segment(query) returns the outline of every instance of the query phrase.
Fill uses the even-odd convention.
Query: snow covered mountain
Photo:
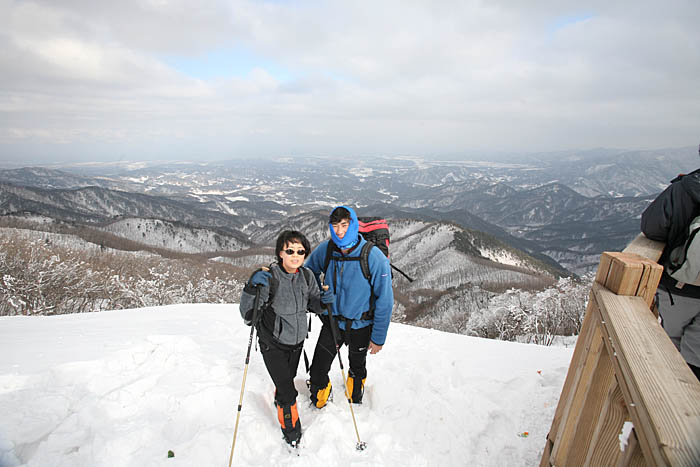
[[[45,189],[28,186],[18,186],[0,183],[0,215],[19,214],[26,212],[55,218],[59,220],[90,224],[106,223],[122,217],[135,217],[160,219],[213,228],[227,229],[233,232],[242,227],[244,221],[234,216],[213,210],[203,209],[181,201],[164,197],[107,189],[94,186],[66,189]]]
[[[185,224],[157,219],[131,218],[119,219],[98,228],[103,231],[112,233],[121,237],[155,247],[186,253],[195,253],[225,251],[235,251],[252,246],[252,242],[242,235],[233,236],[223,232],[219,232],[209,229],[192,227]]]
[[[226,466],[229,459],[250,329],[243,324],[236,305],[179,305],[163,307],[47,317],[0,317],[0,463],[3,467],[190,466]],[[258,351],[251,354],[234,456],[234,465],[287,465],[310,466],[351,465],[414,465],[527,466],[538,465],[572,353],[572,348],[525,345],[449,334],[393,323],[385,347],[379,354],[369,356],[365,403],[355,407],[358,432],[369,448],[361,452],[355,450],[356,437],[346,400],[338,395],[343,383],[337,362],[329,373],[337,396],[322,411],[309,406],[303,364],[296,379],[303,436],[299,450],[291,454],[282,439],[273,404],[274,388]],[[319,327],[315,326],[305,348],[311,355]]]
[[[696,148],[675,148],[650,151],[597,150],[505,156],[493,163],[474,160],[437,160],[420,157],[351,159],[340,168],[332,158],[280,158],[273,160],[227,161],[212,163],[129,164],[124,167],[90,165],[63,167],[63,171],[33,168],[0,171],[0,214],[28,212],[80,222],[108,222],[115,216],[161,219],[199,227],[223,229],[231,235],[239,231],[253,240],[261,231],[297,214],[329,209],[332,205],[347,204],[360,208],[364,215],[379,214],[393,219],[407,216],[391,214],[401,211],[421,221],[438,220],[458,223],[464,228],[485,232],[534,256],[580,274],[592,269],[601,251],[622,249],[639,231],[639,215],[657,192],[661,191],[676,174],[697,168]]]

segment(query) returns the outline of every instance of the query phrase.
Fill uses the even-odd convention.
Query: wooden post
[[[664,246],[640,236],[623,253],[611,252],[602,255],[581,331],[542,457],[540,466],[563,465],[607,465],[630,466],[655,465],[700,466],[700,384],[659,324],[655,316],[649,312],[662,271],[657,261]],[[622,451],[617,438],[625,421],[632,421],[633,427],[627,448]]]
[[[601,286],[594,286],[594,295],[606,324],[605,328],[609,333],[610,348],[615,349],[613,363],[646,463],[655,465],[694,466],[700,465],[700,384],[653,315],[646,313],[647,305],[640,297],[628,297],[616,295]]]
[[[605,321],[592,294],[587,308],[582,327],[544,451],[540,466],[545,467],[552,465],[578,465],[605,458],[591,447],[595,445],[610,445],[610,426],[596,417],[611,419],[621,426],[618,415],[611,407],[610,395],[622,392],[611,393],[612,388],[617,388],[615,372],[612,364],[615,350],[609,347],[608,333],[604,331]],[[604,252],[596,276],[596,282],[621,295],[641,296],[650,308],[663,270],[655,261],[633,253]],[[638,251],[648,252],[655,245],[647,243],[642,238],[637,240]],[[619,453],[608,446],[609,455],[617,457]],[[609,417],[600,416],[607,410],[611,412]],[[614,462],[613,458],[607,458],[605,463]]]
[[[609,390],[602,410],[596,426],[594,432],[584,465],[598,466],[601,465],[616,465],[622,453],[618,437],[626,420],[629,420],[629,416],[621,389],[615,378]]]
[[[552,452],[553,465],[565,465],[571,449],[579,420],[582,415],[586,400],[586,396],[593,381],[595,370],[599,361],[600,355],[604,348],[604,344],[598,326],[594,326],[592,331],[593,337],[591,341],[590,347],[584,355],[585,359],[582,363],[582,367],[575,372],[578,373],[577,383],[573,388],[570,400],[566,406],[566,415],[563,419],[558,429],[556,436],[556,442],[553,447]],[[568,371],[571,372],[572,368]]]
[[[641,296],[651,309],[655,294],[664,268],[656,263],[636,254],[616,252],[604,252],[601,257],[600,265],[597,272],[595,281],[618,295],[633,296]]]
[[[542,458],[541,467],[546,467],[550,465],[549,460],[553,455],[553,444],[555,440],[562,439],[563,435],[562,430],[569,424],[568,417],[572,413],[571,406],[572,406],[576,390],[579,385],[585,365],[591,346],[594,342],[599,346],[600,336],[595,333],[594,315],[589,311],[593,301],[589,299],[589,307],[586,312],[579,337],[573,355],[562,392],[557,407],[551,429],[547,437],[547,445],[545,451],[548,454]],[[561,446],[557,446],[557,450],[561,450]]]
[[[584,464],[597,425],[597,421],[602,412],[607,393],[615,378],[611,359],[607,349],[604,345],[598,355],[590,386],[585,395],[585,401],[581,409],[575,429],[575,434],[572,440],[571,448],[565,461],[561,463],[557,462],[556,465],[580,465]]]

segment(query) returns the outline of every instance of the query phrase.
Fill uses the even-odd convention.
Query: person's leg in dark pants
[[[264,362],[276,388],[275,401],[282,405],[291,404],[296,400],[297,392],[294,383],[294,377],[296,374],[301,352],[301,348],[294,350],[283,350],[267,344],[260,342],[260,347]]]
[[[350,330],[346,334],[346,339],[348,346],[348,352],[349,368],[347,384],[349,393],[353,403],[361,403],[363,397],[365,380],[367,375],[366,364],[366,359],[371,333],[371,325],[363,328]]]
[[[275,396],[275,403],[278,414],[278,418],[284,438],[289,444],[295,444],[300,440],[302,432],[296,402],[297,392],[294,385],[294,381],[302,349],[286,350],[260,342],[261,352],[267,369],[276,387]]]
[[[310,393],[311,400],[317,408],[322,408],[327,403],[331,390],[330,380],[328,375],[333,361],[336,354],[336,349],[329,321],[327,317],[322,317],[323,325],[315,348],[310,371]],[[339,345],[343,344],[341,339]]]
[[[293,381],[297,374],[300,359],[302,353],[303,347],[299,347],[299,348],[291,352],[289,359],[289,369],[290,371],[289,376],[293,384]]]

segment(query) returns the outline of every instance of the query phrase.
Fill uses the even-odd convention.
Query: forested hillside
[[[551,342],[553,336],[577,333],[591,280],[590,274],[603,250],[621,250],[638,232],[639,215],[675,167],[691,165],[684,148],[668,152],[635,152],[595,151],[584,154],[543,154],[496,162],[430,160],[419,157],[352,159],[343,168],[324,158],[229,161],[217,163],[112,166],[102,174],[97,167],[75,172],[35,168],[0,171],[0,222],[4,247],[0,252],[4,272],[0,286],[2,314],[55,314],[193,301],[235,303],[251,270],[273,261],[273,244],[280,231],[291,228],[305,233],[314,247],[328,237],[328,211],[333,205],[346,204],[356,207],[359,215],[382,216],[389,221],[392,235],[391,261],[415,280],[410,282],[397,273],[393,279],[395,295],[394,320],[459,333],[513,340]],[[621,167],[636,157],[646,162],[626,176]],[[639,184],[634,177],[648,177],[649,184]]]

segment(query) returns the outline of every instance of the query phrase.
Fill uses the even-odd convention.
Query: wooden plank
[[[602,410],[601,415],[598,419],[584,465],[588,466],[615,465],[622,454],[619,441],[619,435],[625,422],[629,416],[621,389],[616,379],[613,379],[613,383],[609,390]]]
[[[549,439],[548,435],[546,442],[544,450],[543,455],[540,462],[540,467],[551,467],[550,459],[551,457],[551,451],[553,447],[553,441]]]
[[[639,442],[633,429],[627,441],[627,445],[624,451],[618,460],[617,467],[643,467],[648,465],[645,460],[639,445]]]
[[[604,252],[601,256],[599,266],[596,272],[595,282],[607,286],[608,284],[608,278],[609,276],[613,258],[613,256]]]
[[[628,462],[627,467],[646,467],[649,465],[646,461],[643,455],[642,451],[638,442],[634,446],[633,450],[631,451],[631,455]]]
[[[644,299],[650,309],[654,308],[655,295],[663,272],[663,267],[655,263],[650,263],[646,262],[644,266],[642,274],[636,295]]]
[[[581,377],[594,335],[593,305],[594,301],[591,294],[579,337],[572,358],[564,385],[550,430],[547,436],[547,443],[541,462],[542,467],[551,466],[550,459],[556,449],[559,440],[563,435],[571,414],[575,393],[581,381]],[[642,270],[638,274],[639,279],[635,281],[636,286],[628,288],[636,293],[639,289],[639,281],[648,276],[644,276],[645,265],[641,262],[640,258],[632,256],[632,261],[635,267],[625,269],[624,257],[620,258],[617,254],[603,254],[597,273],[596,281],[605,285],[611,285],[616,281],[620,282],[619,276],[628,274],[628,270]]]
[[[640,261],[635,261],[639,256],[617,252],[603,252],[601,256],[601,262],[596,277],[595,282],[599,283],[615,293],[621,295],[636,295],[644,266]]]
[[[613,340],[611,336],[610,322],[603,321],[602,332],[604,337],[603,340],[610,354],[613,355],[613,364],[618,384],[623,395],[628,412],[629,418],[632,422],[638,426],[641,424],[635,400],[630,389],[629,374],[624,371],[617,357],[617,349],[616,344],[617,340]],[[596,304],[598,310],[601,306],[597,303],[598,297],[594,292],[599,289],[608,290],[595,283],[592,289],[593,300]],[[628,463],[631,456],[630,454],[625,462]],[[601,316],[608,316],[605,314],[601,311]],[[637,450],[641,449],[638,445]]]
[[[601,342],[607,349],[606,353],[612,357],[612,365],[621,381],[626,380],[616,356],[616,348],[605,326],[595,326],[596,321],[604,322],[605,318],[594,318],[600,314],[592,291],[582,328],[547,440],[540,466],[562,465],[561,460],[567,458],[570,449],[580,449],[572,444],[573,437],[583,437],[585,430],[575,430],[579,421],[586,419],[581,412],[586,410],[584,402],[592,384],[592,363],[602,351]],[[625,253],[607,252],[602,255],[595,281],[621,294],[641,296],[650,307],[653,299],[662,271],[661,267],[655,263],[663,250],[663,245],[649,240],[641,234],[626,248]],[[611,415],[602,414],[598,424],[590,429],[590,443],[600,444],[609,436],[605,433],[611,429],[604,419],[618,416],[611,413]],[[617,395],[622,394],[623,399],[632,400],[631,392],[627,387],[629,383],[621,384]],[[594,449],[586,453],[586,459],[598,451]],[[580,459],[578,453],[573,453],[574,458]],[[609,439],[606,445],[610,445]]]
[[[618,295],[637,296],[642,296],[651,308],[656,290],[663,271],[662,266],[650,260],[636,254],[615,252],[604,252],[601,257],[601,265],[596,276],[596,281]]]
[[[606,395],[614,382],[614,373],[611,359],[606,347],[602,346],[601,351],[598,356],[591,383],[586,393],[584,402],[575,429],[575,433],[565,462],[557,465],[577,466],[583,465],[589,450],[598,420],[606,400]]]
[[[555,439],[556,439],[552,452],[553,465],[566,465],[565,462],[568,456],[575,433],[576,428],[582,416],[582,411],[586,398],[598,362],[599,356],[604,346],[599,325],[594,324],[599,321],[597,310],[589,310],[593,323],[593,330],[589,348],[585,355],[577,384],[573,387],[572,396],[570,402],[566,410],[566,417],[560,425]]]
[[[594,321],[591,310],[593,300],[591,291],[589,301],[580,333],[574,350],[565,381],[559,400],[550,431],[547,438],[554,444],[561,423],[566,421],[569,411],[575,388],[578,384],[584,364],[586,356],[594,336]]]
[[[624,252],[637,254],[654,262],[658,262],[662,254],[665,245],[663,242],[659,242],[648,239],[642,232],[622,251]]]
[[[700,465],[700,384],[688,367],[652,314],[647,312],[648,308],[642,297],[619,296],[594,283],[593,291],[615,351],[618,377],[622,376],[629,392],[629,399],[623,390],[646,463],[661,465]]]

